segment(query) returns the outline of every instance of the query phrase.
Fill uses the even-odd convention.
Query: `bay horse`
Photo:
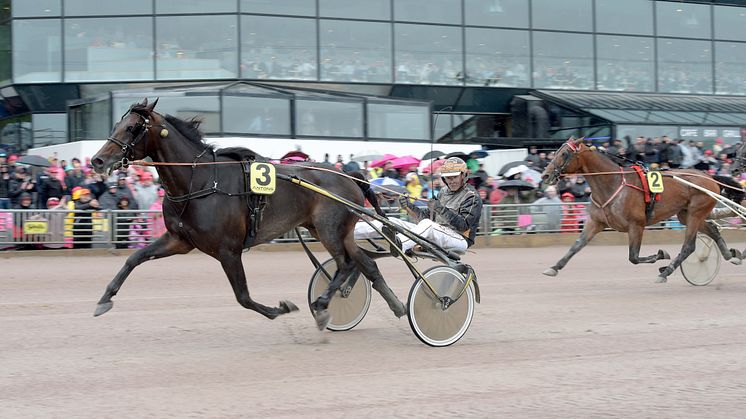
[[[607,227],[628,234],[629,259],[632,264],[651,263],[670,258],[667,252],[660,250],[655,254],[641,257],[639,253],[645,226],[654,224],[668,219],[674,215],[686,226],[685,239],[680,252],[667,267],[661,267],[656,282],[663,283],[695,249],[697,231],[703,233],[714,240],[724,258],[734,264],[741,264],[741,252],[727,247],[715,224],[707,220],[717,201],[703,192],[672,179],[668,174],[674,174],[715,193],[720,193],[719,181],[732,186],[738,186],[732,179],[723,177],[714,178],[697,170],[680,169],[661,172],[664,189],[659,202],[655,202],[652,214],[648,217],[641,177],[631,169],[622,167],[601,151],[585,144],[583,138],[571,138],[557,150],[555,157],[544,170],[542,178],[546,184],[556,184],[562,174],[585,174],[592,192],[588,218],[580,236],[565,255],[553,266],[542,273],[549,276],[556,276],[559,270],[597,234]],[[738,201],[743,197],[743,193],[726,188],[724,194]]]
[[[147,97],[142,103],[134,104],[114,127],[107,141],[91,160],[92,167],[99,173],[107,174],[133,160],[151,158],[166,191],[163,212],[167,232],[149,245],[133,253],[108,285],[93,315],[98,316],[112,309],[112,300],[134,268],[145,261],[189,252],[196,248],[218,260],[229,280],[238,303],[245,308],[253,310],[271,319],[298,309],[290,301],[280,301],[279,307],[268,307],[253,300],[250,295],[241,258],[243,249],[268,242],[298,226],[304,226],[322,244],[334,259],[338,268],[328,288],[311,306],[319,329],[324,329],[330,320],[327,308],[333,294],[345,280],[362,272],[382,296],[398,318],[406,314],[405,306],[388,287],[375,262],[356,245],[353,232],[357,217],[344,205],[303,187],[279,179],[280,174],[300,178],[361,206],[366,196],[379,214],[383,214],[369,186],[340,175],[320,164],[275,165],[278,176],[274,193],[267,196],[261,216],[252,224],[247,197],[243,160],[267,161],[249,149],[235,147],[218,150],[204,142],[197,120],[185,121],[169,115],[164,116],[154,111],[157,100],[148,105]],[[251,240],[247,240],[251,225],[255,226]],[[325,170],[313,170],[316,165]]]

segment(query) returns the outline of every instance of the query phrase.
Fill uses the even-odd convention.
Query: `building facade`
[[[100,137],[124,107],[116,98],[130,96],[111,92],[162,92],[176,115],[217,112],[216,121],[207,128],[211,134],[369,138],[466,141],[512,146],[526,142],[554,141],[572,135],[609,136],[664,134],[692,139],[738,141],[746,119],[746,1],[575,0],[193,0],[0,0],[0,133],[5,148],[20,148]],[[288,120],[282,131],[268,133],[235,121],[255,120],[263,111]],[[301,130],[304,121],[327,112],[348,115],[315,131]],[[245,98],[264,98],[263,106],[235,106],[224,100],[226,92]],[[219,101],[202,110],[196,99],[208,89]]]

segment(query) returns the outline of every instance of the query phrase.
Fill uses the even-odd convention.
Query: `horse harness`
[[[178,203],[187,202],[183,206],[178,217],[178,226],[183,229],[182,217],[191,200],[205,197],[215,193],[219,193],[228,196],[245,196],[247,206],[249,210],[249,224],[244,241],[243,248],[249,248],[253,244],[264,209],[267,203],[267,195],[253,193],[250,189],[250,177],[249,177],[251,165],[256,161],[256,155],[252,154],[247,154],[241,158],[240,163],[243,175],[244,183],[244,190],[241,192],[231,192],[225,191],[219,188],[217,157],[216,151],[208,146],[200,154],[196,156],[191,166],[192,170],[190,175],[189,188],[187,194],[176,196],[166,193],[167,199],[174,203]],[[196,191],[192,191],[194,176],[197,162],[205,155],[208,150],[212,152],[214,172],[213,182],[212,186],[207,188]]]
[[[619,168],[621,179],[621,183],[615,191],[603,204],[599,204],[594,198],[592,194],[590,198],[592,203],[602,210],[611,203],[622,190],[626,186],[643,192],[646,209],[645,208],[646,221],[652,219],[652,215],[655,204],[655,202],[660,201],[661,195],[658,193],[651,192],[646,175],[647,170],[643,166],[637,165],[630,166],[639,177],[641,181],[642,188],[627,182],[625,174],[630,172],[625,172],[624,167]]]

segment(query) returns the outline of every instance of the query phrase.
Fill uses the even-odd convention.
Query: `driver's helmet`
[[[467,173],[467,165],[461,158],[455,157],[449,157],[445,162],[440,168],[440,177],[449,177],[456,176]]]

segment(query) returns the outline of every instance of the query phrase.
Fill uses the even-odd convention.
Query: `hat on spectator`
[[[713,151],[708,149],[709,150],[705,150],[704,154],[707,155],[712,155],[713,153]]]
[[[127,178],[127,174],[124,172],[119,172],[117,176],[118,181],[119,180],[123,180]]]
[[[55,197],[50,197],[47,201],[46,203],[47,207],[50,207],[58,205],[60,203],[60,199]]]
[[[13,163],[18,160],[18,156],[16,155],[10,155],[7,159],[7,160],[9,163]]]
[[[31,194],[27,192],[24,192],[20,194],[19,200],[23,200],[27,199],[31,200],[32,199],[32,195]]]
[[[106,184],[108,189],[114,188],[118,188],[118,186],[117,182],[107,182],[107,184]]]
[[[570,192],[564,192],[561,196],[562,199],[570,198],[574,200],[575,196]]]
[[[7,153],[3,150],[0,150],[0,157],[7,157]]]
[[[73,200],[77,200],[80,198],[81,192],[80,192],[83,188],[79,186],[77,186],[72,189],[72,198]]]

